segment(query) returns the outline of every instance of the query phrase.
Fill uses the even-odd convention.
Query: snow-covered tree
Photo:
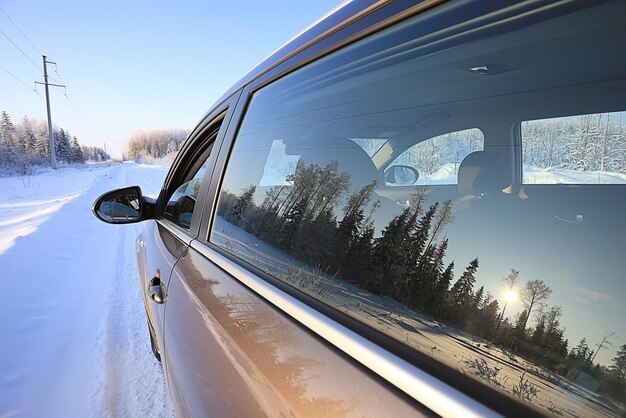
[[[5,110],[1,112],[0,119],[0,132],[2,136],[3,145],[16,149],[16,131],[15,127],[12,122],[10,117]]]
[[[140,154],[148,155],[155,158],[161,158],[167,155],[176,153],[181,147],[190,132],[184,129],[154,129],[134,132],[127,138],[126,145],[126,154],[128,159],[135,160]]]
[[[84,163],[85,161],[84,155],[80,146],[77,140],[76,136],[73,136],[71,143],[72,159],[73,162],[78,163]]]
[[[22,121],[21,131],[20,138],[19,140],[22,144],[22,148],[25,154],[30,155],[36,155],[36,147],[37,139],[31,123],[29,119],[25,115]]]

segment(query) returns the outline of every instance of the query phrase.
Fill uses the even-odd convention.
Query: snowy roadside
[[[172,412],[161,367],[151,355],[142,299],[136,275],[134,252],[135,237],[143,225],[111,226],[98,222],[91,213],[91,204],[102,192],[126,185],[140,184],[145,194],[157,194],[168,168],[125,164],[108,167],[71,168],[24,178],[16,177],[0,178],[0,262],[4,275],[2,279],[3,302],[0,308],[0,330],[3,342],[0,346],[0,416],[171,416]]]

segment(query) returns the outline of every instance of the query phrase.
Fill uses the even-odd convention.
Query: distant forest
[[[25,115],[20,124],[14,124],[6,110],[1,112],[0,119],[0,173],[11,174],[30,174],[34,166],[50,166],[50,152],[47,122],[30,120]],[[87,161],[103,161],[111,158],[102,148],[80,145],[76,137],[70,134],[68,130],[62,128],[54,127],[55,154],[57,162],[69,164],[81,164]]]
[[[126,144],[125,159],[139,162],[148,163],[158,159],[168,158],[173,158],[180,149],[190,132],[189,130],[181,129],[156,129],[154,130],[148,130],[136,131],[127,138]]]
[[[548,168],[555,167],[581,171],[597,171],[626,173],[626,120],[622,120],[622,112],[616,113],[605,113],[522,122],[522,139],[524,164],[540,168]]]
[[[287,177],[287,184],[269,188],[261,205],[255,203],[256,186],[250,185],[237,195],[222,190],[218,213],[226,220],[311,266],[321,275],[338,277],[373,294],[390,298],[415,311],[429,315],[437,320],[485,339],[526,357],[554,372],[572,379],[572,373],[586,372],[598,382],[600,392],[625,402],[626,377],[626,344],[622,345],[610,368],[593,362],[597,354],[615,335],[609,334],[593,348],[584,338],[572,348],[559,321],[563,314],[561,307],[548,305],[552,290],[543,280],[537,279],[522,283],[517,270],[511,269],[502,279],[508,289],[518,289],[525,309],[512,321],[504,317],[505,308],[482,286],[476,287],[476,276],[480,263],[478,258],[468,261],[455,281],[456,262],[445,260],[449,242],[445,232],[446,226],[454,222],[453,203],[449,201],[426,204],[427,188],[422,186],[415,189],[409,206],[387,223],[379,236],[375,236],[374,217],[380,202],[372,202],[377,183],[373,182],[350,194],[351,176],[338,170],[338,163],[333,161],[325,167],[298,163],[294,174]],[[338,219],[335,208],[343,205],[343,217]],[[282,280],[294,282],[287,274]]]
[[[581,171],[595,171],[621,173],[626,174],[626,120],[622,120],[622,113],[602,113],[596,114],[522,122],[521,127],[524,165],[540,169],[567,169]],[[460,163],[463,158],[470,153],[483,148],[483,136],[481,131],[476,128],[454,132],[423,141],[411,147],[399,156],[391,165],[403,164],[417,168],[422,176],[431,176],[444,165],[450,163]],[[371,155],[377,151],[381,144],[371,140],[363,142],[356,141]]]

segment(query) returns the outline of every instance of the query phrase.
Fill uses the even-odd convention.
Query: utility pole
[[[51,165],[53,169],[57,169],[56,160],[56,156],[54,140],[54,132],[53,132],[51,116],[49,94],[49,85],[60,87],[65,87],[64,85],[49,83],[48,80],[47,68],[47,64],[57,64],[51,61],[48,61],[47,56],[43,55],[44,83],[36,82],[37,84],[41,84],[45,85],[46,100],[47,110],[48,128],[49,136],[49,146],[51,158]]]

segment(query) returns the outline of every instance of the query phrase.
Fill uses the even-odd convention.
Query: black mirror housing
[[[404,165],[395,165],[387,168],[384,173],[385,181],[385,185],[398,186],[409,186],[414,184],[419,178],[419,172],[414,168],[410,166]]]
[[[97,218],[105,223],[116,224],[126,224],[135,223],[154,218],[155,201],[152,199],[144,198],[139,186],[131,186],[110,191],[100,196],[93,204],[92,211]]]

